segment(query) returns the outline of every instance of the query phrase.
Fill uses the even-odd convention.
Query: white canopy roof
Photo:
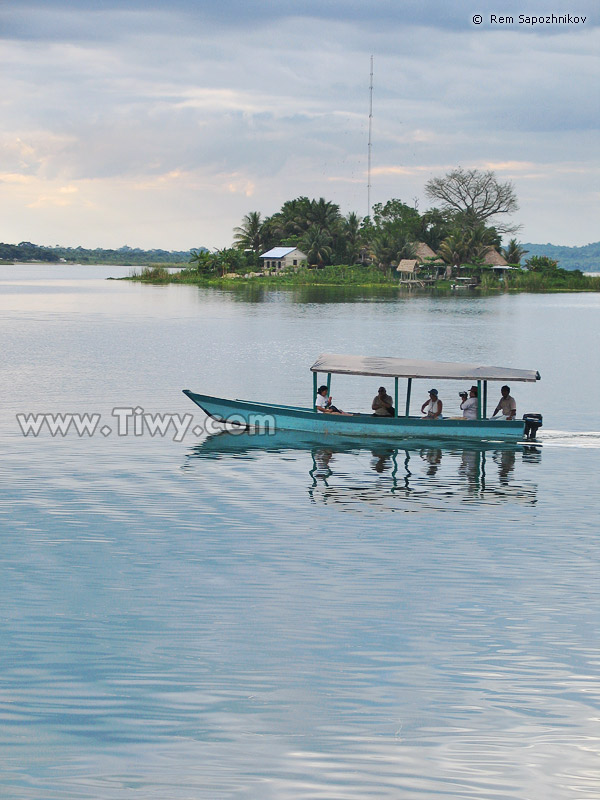
[[[476,363],[462,364],[447,362],[434,362],[410,359],[332,354],[322,353],[311,367],[311,371],[316,372],[372,376],[460,380],[519,381],[528,381],[533,382],[540,379],[538,371],[488,366],[484,366]]]

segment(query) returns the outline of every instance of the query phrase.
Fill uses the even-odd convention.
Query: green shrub
[[[170,282],[171,274],[168,269],[160,265],[150,265],[142,269],[140,273],[134,271],[131,275],[131,277],[141,281],[152,283],[165,283]]]

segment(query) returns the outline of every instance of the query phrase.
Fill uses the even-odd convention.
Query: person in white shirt
[[[327,396],[327,385],[322,385],[317,391],[317,396],[315,401],[315,405],[317,412],[336,414],[341,414],[345,413],[332,405],[332,398]]]
[[[463,418],[473,420],[477,419],[478,413],[478,390],[476,386],[472,386],[467,397],[466,393],[461,393],[462,402],[461,402],[460,407],[463,412]]]
[[[514,420],[516,417],[517,408],[515,399],[510,394],[510,387],[507,385],[501,387],[501,398],[491,418],[503,421]],[[496,418],[496,416],[500,410],[501,412],[500,416]]]
[[[393,417],[395,414],[392,397],[387,394],[385,387],[380,387],[377,394],[373,400],[372,405],[372,410],[374,411],[374,415],[381,416],[389,416]]]
[[[439,398],[437,389],[433,389],[429,391],[429,400],[425,401],[421,408],[421,413],[425,414],[427,418],[434,419],[440,418],[442,414],[443,404]]]

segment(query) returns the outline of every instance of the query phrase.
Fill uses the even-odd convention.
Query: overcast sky
[[[0,241],[111,247],[124,245],[176,249],[229,246],[233,228],[250,209],[273,214],[285,200],[304,194],[338,202],[343,212],[367,213],[367,158],[370,55],[374,56],[372,203],[395,197],[427,209],[423,188],[427,180],[458,166],[495,170],[500,179],[514,181],[520,204],[521,241],[577,245],[599,240],[599,35],[597,2],[577,0],[574,8],[553,11],[587,20],[562,24],[518,24],[518,14],[552,14],[547,4],[506,0],[493,13],[515,16],[512,24],[492,24],[486,3],[344,0],[267,1],[130,0],[6,0],[0,7]],[[478,26],[471,19],[479,12],[484,20]]]

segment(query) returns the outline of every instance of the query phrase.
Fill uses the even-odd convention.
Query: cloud
[[[423,183],[459,164],[487,167],[521,182],[544,181],[574,191],[566,176],[578,174],[585,195],[597,151],[593,66],[599,44],[597,30],[525,36],[517,31],[477,31],[458,20],[458,5],[334,3],[299,5],[163,3],[129,3],[25,3],[4,6],[5,40],[1,55],[0,146],[4,173],[20,177],[27,192],[14,199],[32,225],[31,213],[77,212],[78,228],[92,237],[107,236],[115,208],[125,214],[121,200],[128,197],[130,226],[141,234],[139,245],[164,235],[163,246],[180,247],[174,233],[198,245],[201,234],[223,246],[231,241],[231,229],[251,207],[272,214],[284,200],[300,194],[329,195],[346,210],[365,212],[369,54],[375,53],[373,141],[373,202],[384,201],[392,196],[423,202]],[[538,218],[533,200],[521,205],[526,227]],[[571,222],[565,198],[556,214],[565,231]],[[179,214],[177,226],[165,209],[170,202]],[[86,216],[86,202],[107,213]],[[63,186],[76,186],[80,193],[60,193]],[[594,226],[579,215],[575,226]],[[207,193],[215,194],[212,219]],[[152,228],[144,228],[144,208]],[[34,230],[20,238],[36,239]],[[183,215],[180,197],[189,205]]]
[[[13,184],[22,185],[30,183],[35,179],[31,176],[25,175],[18,173],[0,173],[0,183],[5,184]]]
[[[488,162],[483,165],[483,168],[494,171],[516,171],[520,172],[526,170],[531,170],[534,166],[533,162],[505,161],[507,162]]]
[[[489,15],[484,13],[484,26],[474,26],[472,17],[479,9],[470,9],[458,0],[402,0],[382,0],[374,4],[359,0],[305,0],[300,4],[295,0],[280,0],[276,3],[266,0],[230,0],[226,3],[200,3],[196,0],[170,0],[168,5],[162,0],[80,0],[76,8],[67,0],[9,0],[2,9],[3,29],[13,38],[65,41],[70,40],[98,40],[115,34],[110,24],[116,18],[141,32],[152,28],[151,18],[161,13],[164,17],[163,29],[172,29],[177,20],[184,20],[186,29],[208,25],[227,30],[260,31],[273,24],[283,23],[292,30],[299,20],[317,20],[321,24],[343,21],[350,25],[359,25],[363,32],[386,29],[405,30],[412,27],[421,27],[433,30],[477,32],[478,36],[485,32]],[[589,0],[579,0],[576,10],[570,12],[586,17],[586,31],[596,25],[596,4]],[[546,15],[550,13],[545,0],[530,0],[526,9],[528,15]],[[505,0],[499,14],[518,16],[524,8],[515,0]],[[556,35],[561,30],[552,25],[536,27],[535,35]],[[531,26],[522,26],[520,30],[526,35],[532,33]],[[126,26],[117,28],[117,34]]]
[[[72,205],[73,201],[72,195],[78,192],[78,188],[74,186],[59,187],[54,194],[48,195],[42,195],[27,204],[27,208],[43,208],[51,206],[64,207]]]

